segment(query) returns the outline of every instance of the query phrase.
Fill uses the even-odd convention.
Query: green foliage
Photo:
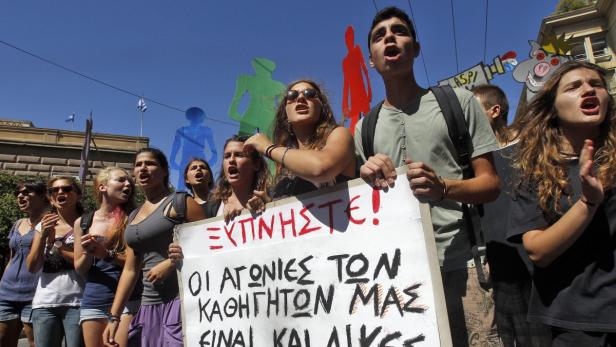
[[[18,208],[14,194],[18,182],[24,178],[22,177],[16,176],[0,171],[0,254],[5,254],[8,250],[8,241],[7,236],[14,222],[18,219],[24,217],[24,214]]]
[[[19,210],[14,193],[18,182],[33,178],[27,177],[11,175],[0,170],[0,259],[2,254],[8,254],[8,234],[14,222],[20,218],[26,216]],[[91,187],[86,187],[82,201],[84,207],[86,211],[93,211],[97,208],[95,199],[92,193]],[[135,202],[136,206],[143,204],[145,197],[141,190],[137,189],[135,195]],[[41,176],[39,180],[45,180]],[[0,265],[3,269],[2,264]]]
[[[557,5],[556,12],[557,14],[564,13],[576,10],[585,7],[589,6],[589,2],[585,0],[560,0],[558,4]]]

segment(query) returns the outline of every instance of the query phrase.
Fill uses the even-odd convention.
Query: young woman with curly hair
[[[274,125],[273,142],[263,134],[255,134],[244,143],[247,150],[255,150],[276,162],[276,183],[272,193],[274,198],[296,195],[314,190],[321,187],[345,181],[355,176],[355,159],[353,138],[347,128],[337,125],[326,95],[316,82],[309,80],[300,80],[290,84],[277,110]]]
[[[519,147],[513,157],[514,167],[517,171],[517,187],[512,204],[508,234],[512,240],[521,240],[534,266],[533,287],[528,316],[529,320],[551,326],[554,346],[568,346],[613,345],[616,341],[616,241],[616,198],[614,194],[616,179],[616,120],[613,97],[608,93],[604,70],[593,64],[574,61],[564,64],[553,74],[530,104],[523,125],[519,130]]]

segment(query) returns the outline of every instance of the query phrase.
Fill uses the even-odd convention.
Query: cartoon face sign
[[[570,57],[562,55],[551,53],[542,48],[536,41],[529,41],[531,46],[530,59],[520,62],[513,71],[513,76],[516,81],[526,84],[527,90],[527,101],[529,102],[542,87],[552,73],[563,63],[571,59]]]

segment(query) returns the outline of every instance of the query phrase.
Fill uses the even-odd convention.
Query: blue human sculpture
[[[183,174],[183,170],[192,158],[205,158],[206,140],[212,156],[207,161],[210,166],[214,167],[217,160],[217,153],[211,128],[201,125],[205,119],[205,112],[200,108],[196,107],[192,107],[185,111],[185,115],[190,124],[181,128],[177,129],[171,150],[170,157],[170,164],[172,169],[178,170],[179,174],[176,190],[186,190]],[[181,147],[180,163],[177,162],[177,155]]]

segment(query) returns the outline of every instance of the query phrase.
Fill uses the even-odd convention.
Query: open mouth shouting
[[[310,107],[306,104],[300,103],[298,102],[295,108],[296,113],[301,114],[305,114],[309,113],[310,109]]]
[[[64,205],[67,202],[68,198],[66,195],[58,195],[56,198],[56,202],[60,205]]]
[[[147,182],[150,178],[151,177],[149,173],[145,172],[140,172],[138,175],[138,179],[141,184],[147,183]]]
[[[395,45],[390,45],[385,48],[384,55],[386,61],[397,61],[401,57],[402,53],[400,49]]]
[[[599,114],[601,110],[599,98],[595,96],[584,97],[581,103],[580,108],[583,114],[588,115],[595,115]]]
[[[227,169],[227,175],[228,179],[238,179],[239,177],[240,172],[237,166],[230,165]]]
[[[29,203],[29,201],[25,198],[19,198],[17,202],[18,202],[18,206],[20,210],[23,210],[27,208]]]

